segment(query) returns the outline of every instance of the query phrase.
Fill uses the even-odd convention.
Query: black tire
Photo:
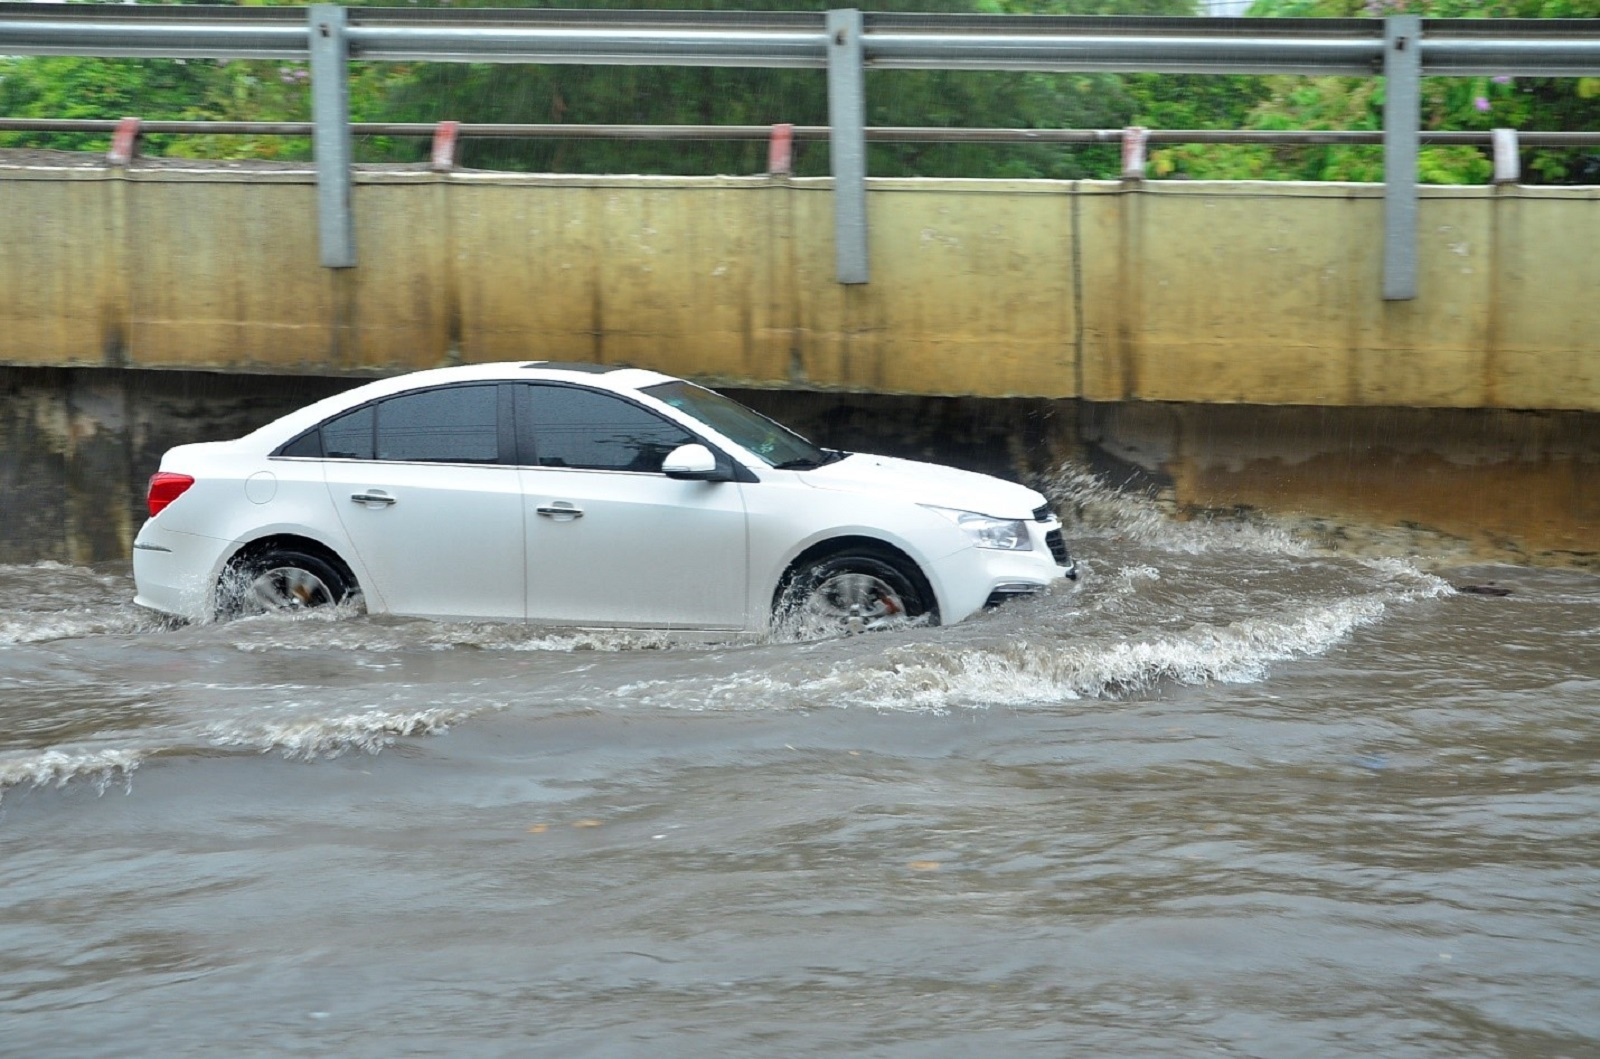
[[[283,611],[295,611],[339,604],[352,595],[355,586],[348,574],[322,557],[292,548],[272,548],[235,559],[225,571],[217,589],[217,613],[221,620],[256,614]]]
[[[924,577],[905,561],[876,550],[855,548],[822,556],[797,566],[780,590],[775,605],[775,629],[803,640],[902,627],[911,624],[938,624],[937,610]]]

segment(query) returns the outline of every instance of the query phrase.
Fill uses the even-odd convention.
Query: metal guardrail
[[[1201,73],[1382,75],[1389,81],[1385,96],[1385,299],[1416,297],[1416,173],[1422,75],[1600,76],[1600,20],[1423,19],[1405,14],[1382,19],[1249,19],[869,14],[850,9],[811,13],[526,10],[522,9],[416,10],[315,5],[305,8],[144,5],[0,3],[0,54],[310,60],[323,265],[350,268],[356,260],[350,212],[350,135],[346,77],[350,60],[784,67],[825,69],[828,77],[831,158],[835,183],[837,278],[844,283],[867,282],[865,68]]]
[[[1383,19],[1282,19],[864,13],[861,20],[863,61],[874,68],[1007,69],[1120,72],[1370,74],[1380,71],[1384,48]],[[412,9],[351,7],[344,30],[352,60],[765,66],[826,68],[829,32],[825,12],[731,12],[514,9]],[[0,53],[161,57],[307,59],[306,9],[193,5],[50,5],[0,2]],[[1581,19],[1422,19],[1419,50],[1423,75],[1527,74],[1549,76],[1592,73],[1600,61],[1600,38],[1592,21]]]
[[[1386,134],[1376,130],[1136,129],[974,128],[933,126],[885,126],[864,128],[867,143],[1044,144],[1073,145],[1120,144],[1136,133],[1148,144],[1215,144],[1287,146],[1382,145]],[[779,127],[795,142],[830,140],[832,127],[803,125],[665,125],[643,124],[351,122],[353,136],[437,137],[445,124],[458,139],[569,139],[619,141],[770,141]],[[311,121],[141,120],[137,124],[138,135],[211,135],[312,137],[316,127]],[[0,132],[33,132],[71,134],[114,134],[126,127],[127,119],[0,118]],[[1514,136],[1519,147],[1600,147],[1600,131],[1518,132]],[[1496,130],[1424,130],[1417,135],[1422,145],[1463,145],[1491,147],[1497,142]]]

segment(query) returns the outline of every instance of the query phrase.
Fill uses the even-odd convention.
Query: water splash
[[[0,801],[8,789],[24,786],[61,788],[74,781],[89,781],[101,795],[114,784],[121,784],[127,790],[131,785],[131,776],[145,758],[144,753],[128,750],[88,750],[76,751],[57,748],[0,759]]]
[[[1044,704],[1087,698],[1117,698],[1145,691],[1162,684],[1246,683],[1264,679],[1274,664],[1322,653],[1360,627],[1380,620],[1388,607],[1412,594],[1364,596],[1307,608],[1300,607],[1217,626],[1201,623],[1182,631],[1128,639],[1015,640],[1005,645],[958,646],[936,640],[895,644],[876,657],[831,664],[821,672],[798,673],[787,679],[772,672],[747,673],[713,681],[644,681],[617,688],[612,696],[636,705],[693,710],[733,710],[780,705],[790,708],[862,707],[888,711],[943,712],[953,707],[986,708],[993,703]]]
[[[1303,556],[1333,551],[1319,546],[1298,520],[1246,509],[1235,512],[1200,511],[1186,518],[1176,503],[1150,492],[1122,489],[1078,464],[1067,462],[1033,483],[1051,502],[1061,516],[1068,536],[1129,540],[1184,554],[1224,551],[1270,555]]]
[[[212,747],[253,749],[263,753],[279,752],[287,759],[334,758],[353,751],[375,754],[402,738],[443,734],[455,725],[484,712],[504,708],[498,704],[473,707],[438,707],[416,710],[388,710],[376,709],[333,717],[307,717],[272,723],[241,724],[235,721],[210,726],[204,734]]]

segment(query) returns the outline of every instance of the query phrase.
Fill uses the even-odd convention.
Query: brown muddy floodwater
[[[1089,572],[1079,589],[996,611],[962,626],[806,644],[682,647],[635,637],[314,615],[170,629],[136,612],[124,571],[43,564],[0,569],[0,1055],[525,1056],[1600,1056],[1600,579],[1591,573],[1496,566],[1431,575],[1409,561],[1322,554],[1262,528],[1163,523],[1146,512],[1073,540]],[[1492,581],[1508,595],[1459,594],[1450,586]]]

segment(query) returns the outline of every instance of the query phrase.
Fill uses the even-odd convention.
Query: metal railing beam
[[[867,14],[862,21],[863,60],[869,67],[997,69],[1092,72],[1376,74],[1382,65],[1383,19],[1251,19]],[[429,10],[353,7],[348,10],[348,43],[352,58],[374,60],[795,67],[823,69],[827,66],[826,14],[819,12],[680,12],[505,9]],[[0,55],[42,54],[123,57],[309,59],[309,48],[301,31],[307,9],[187,5],[55,5],[0,3]],[[1590,20],[1428,19],[1422,23],[1421,65],[1424,76],[1530,75],[1584,76],[1600,75],[1600,24]]]
[[[815,32],[754,32],[709,30],[533,28],[503,27],[396,27],[356,25],[349,32],[353,57],[364,60],[609,65],[719,66],[777,68],[824,68],[827,64],[826,36],[819,30]]]
[[[460,138],[586,139],[613,141],[765,141],[773,134],[771,125],[660,125],[528,123],[461,123],[457,126]],[[1078,145],[1117,144],[1125,137],[1126,129],[961,128],[913,126],[868,126],[863,133],[868,144],[889,142]],[[1330,145],[1335,146],[1382,145],[1384,132],[1371,130],[1148,129],[1149,143],[1189,143],[1282,146]],[[312,136],[316,127],[310,122],[140,120],[140,135]],[[0,132],[35,132],[77,134],[116,133],[121,121],[113,119],[0,118]],[[1600,131],[1517,131],[1518,143],[1531,147],[1600,147]],[[437,130],[437,122],[352,122],[350,128],[353,136],[432,137]],[[1417,135],[1420,145],[1494,145],[1491,130],[1426,130]],[[795,141],[817,142],[831,139],[831,126],[794,125],[791,132]]]
[[[1382,40],[1298,40],[1278,38],[1240,38],[1113,36],[972,35],[928,34],[904,35],[881,33],[866,37],[866,60],[873,68],[920,69],[1018,70],[1056,72],[1122,72],[1370,75],[1382,61]]]

